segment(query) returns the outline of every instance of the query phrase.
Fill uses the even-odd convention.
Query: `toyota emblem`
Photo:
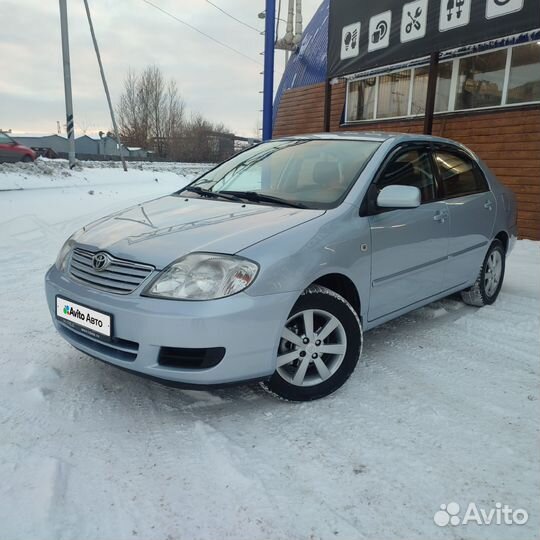
[[[93,268],[97,271],[102,271],[106,269],[110,265],[111,261],[110,257],[105,253],[100,252],[94,255],[92,259],[92,264]]]

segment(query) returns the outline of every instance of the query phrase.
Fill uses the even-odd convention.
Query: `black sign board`
[[[441,51],[540,28],[540,0],[330,0],[329,40],[328,53],[328,77],[338,76],[425,56],[436,51]]]

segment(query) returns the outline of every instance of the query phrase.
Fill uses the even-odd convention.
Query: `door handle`
[[[445,212],[437,211],[433,217],[434,221],[437,221],[441,223],[444,223],[448,216],[449,215]]]
[[[491,212],[493,204],[491,200],[487,200],[484,205],[484,208],[490,210]]]

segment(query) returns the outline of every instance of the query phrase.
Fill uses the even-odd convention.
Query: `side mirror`
[[[420,206],[421,198],[421,193],[419,188],[413,186],[393,185],[389,185],[382,189],[377,198],[377,206],[384,208],[414,208]]]

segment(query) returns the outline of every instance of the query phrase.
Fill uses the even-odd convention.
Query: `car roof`
[[[332,132],[309,134],[290,136],[279,138],[289,140],[293,139],[308,140],[350,140],[365,141],[384,142],[393,139],[396,144],[404,142],[422,141],[429,142],[438,142],[463,147],[460,143],[449,139],[429,135],[405,133],[393,132],[361,131],[344,131],[340,132]]]

